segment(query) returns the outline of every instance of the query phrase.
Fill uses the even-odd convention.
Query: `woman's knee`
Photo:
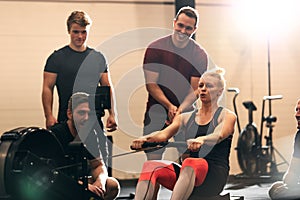
[[[193,169],[195,174],[195,186],[197,186],[201,185],[204,181],[206,177],[208,170],[208,164],[206,160],[201,158],[186,158],[183,162],[181,172],[186,168],[189,167]]]
[[[169,189],[173,187],[177,179],[177,170],[179,173],[179,170],[174,169],[177,168],[172,161],[165,161],[161,160],[157,161],[156,160],[152,160],[150,161],[146,161],[143,166],[142,173],[140,174],[139,181],[150,181],[154,186],[158,183]]]

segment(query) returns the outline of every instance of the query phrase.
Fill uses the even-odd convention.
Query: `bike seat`
[[[257,109],[253,102],[251,101],[246,101],[242,103],[244,104],[243,105],[247,108],[245,109],[253,110],[257,110]]]

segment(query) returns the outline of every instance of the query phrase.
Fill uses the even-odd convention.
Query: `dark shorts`
[[[228,178],[228,173],[229,173],[224,167],[216,166],[213,164],[209,164],[208,171],[207,175],[202,185],[195,187],[191,195],[192,196],[197,196],[206,197],[219,195],[223,190]]]

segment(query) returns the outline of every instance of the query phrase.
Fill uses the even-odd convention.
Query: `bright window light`
[[[237,0],[235,4],[235,17],[239,26],[240,26],[242,30],[251,34],[268,35],[276,35],[290,30],[292,26],[296,25],[298,23],[300,14],[300,0]]]

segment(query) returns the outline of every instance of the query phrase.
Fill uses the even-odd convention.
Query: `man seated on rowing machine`
[[[89,99],[89,95],[86,93],[79,92],[73,94],[70,99],[68,103],[67,115],[68,119],[66,122],[56,124],[49,128],[56,136],[67,153],[69,144],[77,138],[79,134],[83,131],[89,130],[89,123],[88,123],[90,111]],[[116,179],[112,177],[108,177],[107,169],[103,161],[96,135],[90,134],[87,137],[84,143],[87,150],[93,149],[93,151],[88,154],[88,159],[91,170],[92,182],[88,184],[88,189],[99,196],[105,200],[110,200],[114,199],[118,196],[120,189],[119,183]]]
[[[300,199],[300,99],[298,99],[295,110],[295,116],[297,123],[297,128],[298,130],[295,136],[294,141],[294,148],[292,156],[289,167],[285,174],[284,173],[283,179],[282,181],[278,181],[272,184],[271,188],[269,190],[269,195],[273,200],[278,199]]]
[[[172,123],[166,129],[132,140],[131,149],[142,149],[144,142],[163,142],[168,140],[178,132],[184,134],[187,145],[187,150],[182,156],[182,166],[172,161],[160,160],[150,160],[145,162],[137,185],[135,199],[137,200],[144,199],[148,200],[157,198],[157,192],[155,189],[159,184],[173,191],[171,199],[182,200],[194,197],[197,199],[220,195],[226,183],[229,173],[229,157],[232,139],[236,121],[236,115],[231,111],[219,105],[219,101],[223,93],[225,86],[225,81],[223,76],[224,70],[221,67],[205,72],[200,79],[198,90],[199,99],[201,100],[201,106],[194,111],[177,115]]]

